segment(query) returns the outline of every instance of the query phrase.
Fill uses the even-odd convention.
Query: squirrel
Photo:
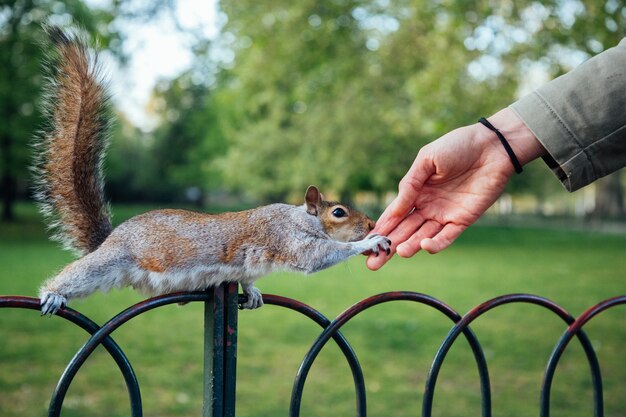
[[[253,309],[263,305],[261,292],[253,285],[256,280],[273,271],[295,271],[309,274],[329,267],[358,254],[370,252],[378,254],[381,249],[389,253],[391,242],[386,237],[369,233],[374,227],[374,221],[348,205],[326,200],[315,185],[307,188],[303,205],[272,204],[240,212],[230,212],[214,215],[177,209],[154,210],[135,216],[113,228],[109,206],[104,194],[102,165],[108,137],[107,130],[111,118],[107,114],[109,98],[96,52],[90,52],[82,34],[47,25],[44,29],[51,42],[51,60],[50,91],[47,97],[47,114],[50,120],[50,127],[39,135],[39,159],[35,165],[38,203],[57,235],[52,237],[81,256],[43,284],[39,291],[42,315],[52,315],[74,298],[86,296],[96,291],[130,286],[148,295],[156,295],[179,291],[203,290],[224,282],[239,282],[247,299],[242,308]]]

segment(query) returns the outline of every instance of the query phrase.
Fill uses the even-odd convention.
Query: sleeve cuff
[[[568,191],[572,192],[592,182],[597,176],[594,171],[594,167],[584,149],[571,131],[545,99],[541,96],[539,92],[535,91],[509,106],[514,112],[534,134],[549,154],[542,158],[547,165],[557,177]]]

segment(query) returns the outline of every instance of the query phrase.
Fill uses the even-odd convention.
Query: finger
[[[431,238],[423,239],[420,244],[423,249],[432,254],[440,252],[450,246],[467,227],[462,225],[447,223],[438,234]]]
[[[396,247],[403,242],[404,242],[420,228],[424,222],[423,217],[417,213],[412,213],[401,222],[397,226],[387,237],[391,240],[390,253],[386,255],[381,254],[377,256],[370,255],[366,263],[369,269],[374,270],[380,269],[393,255],[396,251]]]
[[[410,257],[417,253],[421,248],[421,241],[426,238],[431,238],[441,231],[443,227],[439,222],[433,220],[429,220],[422,225],[410,238],[403,243],[397,246],[396,251],[399,256],[406,258]]]
[[[371,270],[375,271],[379,269],[392,257],[395,252],[395,245],[392,239],[392,243],[389,248],[389,252],[383,252],[379,251],[370,253],[366,262],[366,266]]]
[[[366,265],[370,270],[375,271],[379,269],[392,257],[394,252],[392,250],[389,255],[384,254],[380,256],[375,255],[371,254],[366,261]]]

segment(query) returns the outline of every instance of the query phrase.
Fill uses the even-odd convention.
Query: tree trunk
[[[11,149],[12,141],[9,135],[0,135],[0,165],[1,169],[0,176],[0,195],[2,199],[2,208],[1,221],[10,221],[14,220],[13,204],[16,198],[17,180],[11,171]]]
[[[16,178],[7,171],[3,174],[2,179],[1,185],[2,193],[2,200],[3,208],[1,217],[2,221],[11,221],[15,219],[13,207],[16,196],[17,182]]]
[[[596,182],[596,197],[595,208],[591,216],[595,218],[610,217],[618,217],[624,215],[624,202],[620,176],[620,172],[617,172],[601,179]]]

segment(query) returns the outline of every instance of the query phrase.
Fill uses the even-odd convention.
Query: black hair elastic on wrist
[[[518,174],[522,173],[523,169],[519,161],[511,147],[506,139],[499,130],[492,125],[486,118],[482,117],[479,119],[479,123],[483,124],[486,127],[491,130],[495,133],[505,149],[511,161],[516,173]]]

